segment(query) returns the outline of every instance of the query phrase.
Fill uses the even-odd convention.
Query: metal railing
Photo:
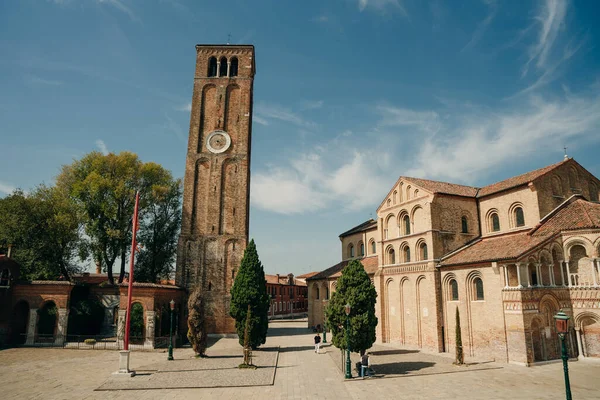
[[[33,337],[29,337],[25,334],[21,334],[17,343],[9,343],[7,347],[44,347],[74,349],[91,350],[122,350],[124,345],[123,340],[114,336],[92,335],[58,335],[38,334]],[[138,336],[130,336],[130,350],[149,350],[159,348],[167,348],[169,344],[169,336],[155,337],[152,344],[144,337]],[[182,338],[173,334],[173,347],[181,346]]]

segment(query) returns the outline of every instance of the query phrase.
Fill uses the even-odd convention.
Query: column
[[[68,321],[69,309],[63,308],[59,308],[58,310],[57,327],[57,331],[54,344],[57,345],[63,345],[66,340],[67,332]]]
[[[544,286],[542,278],[541,269],[541,265],[540,263],[536,263],[535,265],[537,278],[537,285],[535,286]]]
[[[230,75],[230,71],[231,63],[228,59],[227,66],[227,77],[231,76]]]
[[[597,271],[598,273],[597,265],[598,259],[593,259],[591,260],[592,264],[592,269],[593,283],[596,288],[598,285],[598,280]]]
[[[220,60],[217,60],[217,66],[216,77],[219,77],[220,75],[220,64],[221,64]]]
[[[555,281],[554,273],[553,268],[553,263],[549,263],[548,268],[550,280],[550,286],[556,286]]]
[[[560,269],[561,274],[562,286],[568,286],[568,281],[566,285],[565,283],[564,269],[563,262],[561,261],[559,261]]]
[[[506,265],[503,265],[505,281],[505,288],[508,288],[509,286],[508,266],[508,265],[504,264]]]
[[[577,328],[576,326],[575,331],[577,344],[578,352],[578,359],[582,359],[585,358],[583,351],[582,341],[581,332],[580,328]]]
[[[516,264],[517,273],[518,283],[518,288],[523,288],[521,276],[521,269],[523,265],[522,263],[518,263],[520,264]]]
[[[146,323],[144,347],[147,348],[154,349],[155,324],[155,311],[146,311]]]
[[[122,349],[124,344],[125,328],[126,312],[128,311],[119,309],[118,313],[117,332],[117,348]]]
[[[35,341],[35,336],[37,328],[37,317],[38,317],[37,313],[38,309],[36,308],[31,308],[30,311],[29,315],[29,319],[27,328],[26,345],[33,345]]]

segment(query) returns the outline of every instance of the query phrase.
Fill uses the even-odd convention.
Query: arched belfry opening
[[[217,61],[216,57],[211,57],[209,60],[208,65],[207,77],[213,77],[217,76]]]

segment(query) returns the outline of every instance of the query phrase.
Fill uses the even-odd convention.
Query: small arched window
[[[372,241],[371,244],[371,253],[374,254],[376,253],[376,245],[375,241]]]
[[[354,247],[351,243],[349,246],[349,251],[348,251],[350,259],[351,258],[355,257],[354,256]]]
[[[395,264],[395,252],[393,248],[391,246],[388,251],[388,264]]]
[[[462,216],[461,219],[461,232],[464,233],[468,233],[468,220],[466,216]]]
[[[3,269],[0,275],[0,287],[8,287],[10,283],[10,273],[9,269]]]
[[[521,207],[517,207],[515,210],[515,216],[516,226],[519,227],[523,226],[525,225],[523,209]]]
[[[405,235],[409,235],[411,231],[410,226],[410,219],[408,215],[405,215],[403,218],[404,231]]]
[[[394,191],[393,194],[393,204],[396,204],[397,202],[397,191]]]
[[[420,256],[421,260],[427,260],[428,258],[428,251],[426,243],[421,243],[420,248]]]
[[[475,296],[475,300],[484,300],[483,282],[481,278],[478,277],[474,279]]]
[[[562,196],[562,184],[560,178],[557,176],[553,176],[551,181],[552,183],[552,192],[553,196],[558,196],[558,197]]]
[[[231,60],[230,65],[230,72],[229,76],[232,77],[236,77],[238,74],[238,61],[237,57],[233,57]]]
[[[227,67],[228,67],[227,63],[227,59],[224,57],[223,56],[220,60],[219,72],[219,76],[222,77],[228,76],[227,75]]]
[[[590,194],[589,195],[590,201],[597,202],[599,201],[599,198],[598,189],[595,183],[591,182],[590,182],[589,186],[589,190]]]
[[[360,243],[360,255],[361,257],[365,255],[365,248],[364,243]]]
[[[450,287],[450,297],[452,301],[456,301],[459,300],[458,289],[458,285],[456,280],[455,279],[451,279],[449,283]]]
[[[494,232],[500,231],[500,225],[499,218],[497,213],[493,213],[490,217],[491,221],[491,230]]]
[[[406,189],[406,200],[409,200],[411,197],[411,187],[409,184]]]
[[[325,288],[325,299],[328,300],[329,300],[329,288]]]
[[[215,57],[211,57],[209,60],[208,67],[208,74],[207,72],[208,77],[213,77],[217,76],[217,60]]]
[[[404,249],[404,260],[405,262],[409,262],[411,261],[410,254],[410,249],[407,245]]]
[[[316,289],[316,299],[319,299],[320,297],[320,292],[318,286]]]

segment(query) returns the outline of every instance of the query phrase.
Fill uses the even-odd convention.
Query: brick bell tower
[[[253,80],[255,72],[254,45],[196,45],[196,61],[184,184],[182,225],[178,245],[176,275],[176,284],[189,290],[198,286],[203,289],[206,307],[206,328],[209,333],[235,333],[234,320],[229,316],[230,290],[248,241],[250,178],[250,159],[253,93]]]

